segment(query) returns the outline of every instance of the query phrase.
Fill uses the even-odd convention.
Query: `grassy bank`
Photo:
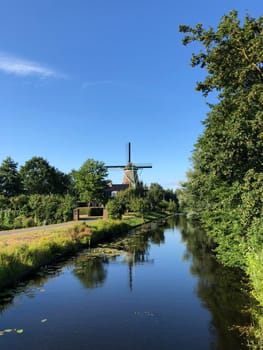
[[[257,251],[250,251],[247,255],[247,261],[248,259],[247,268],[247,272],[249,276],[252,288],[251,292],[257,303],[252,310],[252,316],[254,325],[253,330],[255,341],[251,346],[252,349],[263,349],[263,284],[262,280],[263,272],[263,250],[262,248]]]
[[[154,214],[144,219],[136,217],[127,217],[122,220],[102,220],[92,221],[87,224],[85,222],[63,228],[49,230],[47,227],[45,230],[31,233],[12,235],[8,235],[0,237],[0,288],[14,284],[42,266],[53,262],[62,257],[73,253],[82,247],[89,246],[94,246],[101,242],[109,241],[128,232],[132,228],[142,224],[145,222],[160,218],[159,214]]]

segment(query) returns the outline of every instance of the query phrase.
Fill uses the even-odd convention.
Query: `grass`
[[[2,288],[8,285],[16,283],[19,280],[38,269],[39,267],[49,263],[61,256],[74,252],[77,248],[78,243],[76,242],[76,238],[68,231],[64,232],[61,230],[58,232],[40,232],[17,236],[8,237],[8,238],[1,237],[0,244],[0,287]]]
[[[258,304],[253,308],[252,315],[254,323],[254,336],[256,340],[256,344],[251,348],[258,349],[263,349],[263,284],[262,280],[263,272],[263,249],[256,251],[258,252],[253,251],[248,254],[247,259],[248,263],[247,272],[249,276],[252,287],[252,291],[251,292],[253,296],[256,300]]]

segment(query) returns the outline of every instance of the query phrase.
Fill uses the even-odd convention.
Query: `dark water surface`
[[[127,238],[117,246],[127,252],[117,257],[95,257],[87,250],[65,262],[42,271],[33,279],[6,294],[0,294],[0,331],[11,330],[0,335],[0,350],[39,349],[55,350],[80,349],[97,350],[126,349],[176,350],[201,349],[237,350],[246,348],[235,329],[237,325],[246,325],[247,315],[240,311],[246,308],[247,296],[241,292],[240,278],[237,273],[219,266],[209,254],[203,236],[183,221],[177,225],[171,220],[165,228],[153,225],[151,230],[141,229],[132,238]],[[13,329],[23,329],[23,333],[17,334]]]

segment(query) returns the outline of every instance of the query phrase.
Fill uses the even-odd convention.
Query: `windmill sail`
[[[134,188],[136,188],[139,182],[139,179],[137,171],[139,169],[148,168],[152,168],[152,165],[149,164],[145,165],[137,165],[131,162],[131,144],[129,141],[128,146],[128,161],[127,165],[119,165],[105,166],[108,168],[119,168],[124,169],[123,184],[129,185],[129,187]]]

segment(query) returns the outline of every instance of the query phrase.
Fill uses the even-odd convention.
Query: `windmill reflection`
[[[159,245],[165,241],[164,234],[164,229],[160,228],[156,224],[153,231],[151,228],[147,231],[143,231],[143,230],[129,239],[125,247],[126,252],[125,257],[125,262],[127,263],[129,272],[129,287],[132,292],[133,289],[133,275],[135,266],[141,264],[153,264],[155,260],[150,258],[150,243],[158,244]]]
[[[136,265],[147,264],[153,264],[154,260],[150,258],[150,244],[160,244],[164,243],[164,229],[154,225],[154,230],[152,230],[153,226],[152,225],[147,228],[143,228],[139,231],[137,230],[135,234],[110,244],[105,247],[99,248],[92,251],[80,255],[76,262],[73,272],[74,274],[86,288],[94,288],[101,287],[107,278],[107,270],[106,266],[111,261],[116,260],[118,264],[124,264],[128,266],[128,273],[129,289],[133,291],[133,282],[134,268]]]

